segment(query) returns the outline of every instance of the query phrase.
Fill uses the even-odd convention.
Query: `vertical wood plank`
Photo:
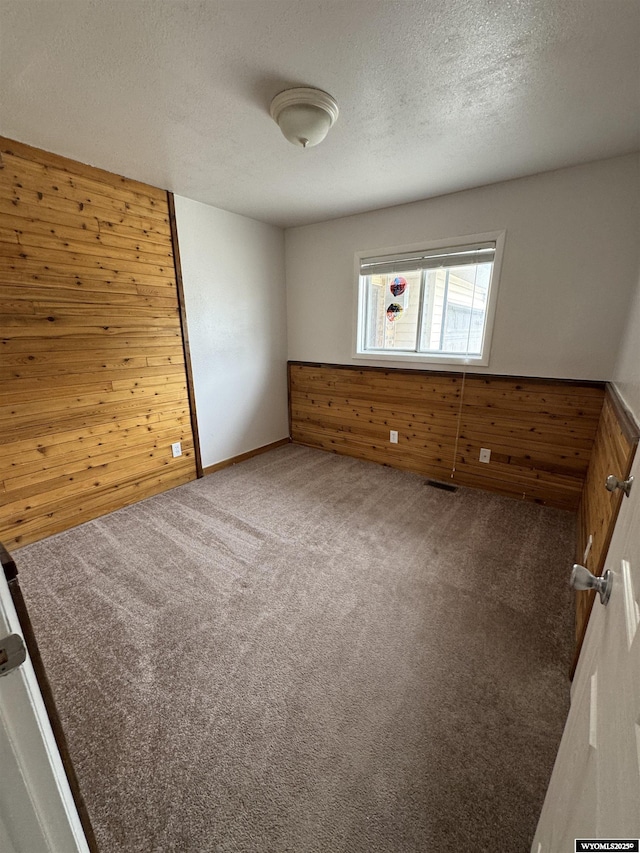
[[[167,196],[173,255],[175,270],[179,311],[180,317],[189,402],[191,415],[191,425],[194,441],[195,463],[198,478],[202,478],[204,474],[201,456],[195,396],[195,387],[193,377],[184,292],[175,209],[174,194],[167,191]]]

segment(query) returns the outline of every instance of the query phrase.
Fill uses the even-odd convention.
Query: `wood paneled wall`
[[[0,139],[0,499],[0,537],[9,547],[23,545],[196,477],[196,469],[167,196],[166,192],[5,139]],[[172,458],[170,444],[181,440],[183,457]]]
[[[465,377],[461,414],[459,440],[454,482],[571,510],[577,509],[589,463],[604,393],[603,385],[568,381],[471,376]],[[490,464],[479,463],[480,447],[491,448]]]
[[[624,496],[620,489],[610,493],[605,487],[606,478],[612,473],[620,479],[626,479],[630,473],[639,437],[638,427],[620,400],[613,388],[608,386],[598,425],[592,456],[583,491],[578,514],[578,530],[576,554],[576,562],[583,564],[594,574],[601,575],[617,518],[618,512]],[[595,596],[591,591],[576,592],[576,640],[577,646],[576,663]],[[585,562],[584,555],[590,535],[593,537],[590,550]]]
[[[289,366],[291,437],[295,442],[385,464],[448,482],[458,483],[570,510],[578,508],[603,401],[604,386],[600,383],[497,377],[314,364],[291,362]],[[478,461],[481,446],[492,451],[489,465]],[[388,442],[391,428],[399,432],[398,445]]]

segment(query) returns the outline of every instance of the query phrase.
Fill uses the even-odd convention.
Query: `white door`
[[[88,853],[88,848],[50,725],[31,662],[28,657],[23,665],[0,678],[0,850],[5,853]],[[9,634],[22,634],[4,573],[0,566],[0,641]]]
[[[640,638],[638,628],[640,618],[640,450],[632,467],[635,480],[629,497],[623,500],[605,565],[614,575],[610,603],[605,607],[596,598],[573,683],[571,707],[532,848],[532,853],[573,853],[576,839],[640,839]]]

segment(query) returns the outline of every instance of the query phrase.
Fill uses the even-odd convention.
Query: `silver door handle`
[[[626,496],[629,497],[634,478],[632,475],[626,480],[621,480],[614,475],[609,475],[605,482],[605,486],[608,491],[613,492],[617,489],[623,491]]]
[[[17,634],[10,634],[0,640],[0,677],[7,675],[19,667],[26,659],[27,651],[23,640],[21,636]]]
[[[607,569],[600,577],[593,575],[586,567],[574,563],[571,575],[570,583],[573,588],[577,590],[594,590],[598,592],[600,596],[601,603],[606,606],[610,598],[613,582],[613,576],[611,571]]]

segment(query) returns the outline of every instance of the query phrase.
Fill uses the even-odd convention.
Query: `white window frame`
[[[506,231],[503,230],[436,240],[355,252],[355,337],[352,358],[358,360],[428,364],[447,364],[488,366],[492,341]],[[442,249],[451,249],[482,242],[495,242],[495,251],[481,352],[478,356],[435,353],[422,353],[398,350],[385,352],[366,350],[364,345],[366,301],[365,296],[366,291],[365,276],[360,275],[361,261],[365,258]]]

